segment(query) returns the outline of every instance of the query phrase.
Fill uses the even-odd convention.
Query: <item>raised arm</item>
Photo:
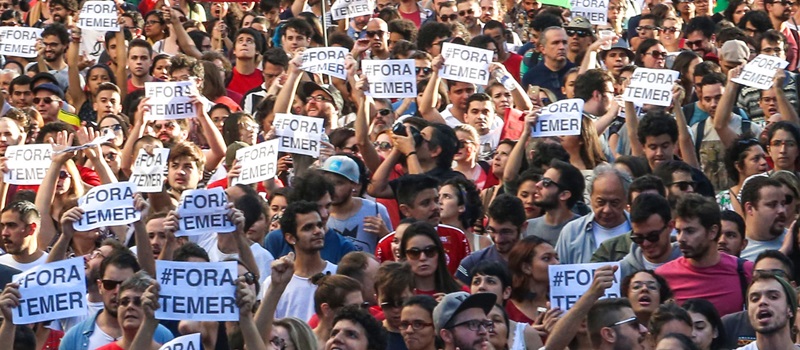
[[[144,320],[140,325],[135,337],[134,338],[128,348],[131,349],[154,349],[154,343],[153,338],[159,322],[155,319],[154,312],[160,308],[158,299],[159,297],[160,285],[155,281],[151,284],[141,296],[142,308],[144,312]]]
[[[68,134],[65,130],[57,134],[54,147],[54,153],[52,156],[52,164],[48,169],[36,195],[35,204],[40,213],[41,221],[41,227],[38,232],[37,243],[41,250],[46,248],[52,241],[57,231],[52,219],[52,206],[55,196],[55,190],[62,167],[74,156],[75,152],[68,152],[55,154],[55,151],[63,149],[72,144],[73,136]],[[72,179],[75,181],[80,181],[80,179]]]
[[[352,89],[352,96],[357,101],[358,109],[354,125],[356,138],[362,158],[365,164],[372,174],[376,172],[381,163],[381,159],[371,142],[369,132],[369,117],[374,107],[374,102],[372,98],[365,96],[363,88],[367,86],[367,79],[365,75],[358,77],[352,74],[349,79]]]
[[[303,49],[299,49],[294,52],[293,56],[288,65],[287,72],[288,76],[283,88],[279,93],[276,98],[274,109],[275,113],[291,113],[291,107],[299,85],[303,72],[300,68],[302,64],[302,59]]]
[[[389,184],[389,177],[395,166],[400,160],[402,153],[395,147],[374,173],[368,186],[368,194],[377,198],[395,198],[394,194]]]
[[[209,146],[209,151],[206,155],[205,171],[214,171],[225,156],[227,149],[225,142],[219,130],[214,124],[207,112],[205,110],[203,104],[197,96],[191,101],[195,104],[196,114],[196,118],[204,131],[205,137]]]
[[[177,42],[177,44],[183,53],[189,56],[201,59],[202,53],[195,45],[189,36],[179,19],[180,13],[176,10],[165,6],[161,9],[166,13],[171,13],[170,20],[170,36],[174,36]]]
[[[594,42],[588,47],[580,66],[578,73],[580,75],[591,69],[598,68],[598,63],[597,56],[603,45],[611,45],[614,37],[609,37],[600,39]]]
[[[289,254],[273,261],[271,267],[270,283],[267,288],[261,303],[256,313],[254,321],[257,328],[259,330],[262,341],[266,342],[270,339],[273,326],[273,322],[278,303],[289,282],[290,282],[294,273],[294,264],[295,252],[290,252]]]
[[[60,221],[62,227],[62,232],[59,236],[56,242],[51,249],[48,255],[46,262],[48,263],[63,260],[66,258],[66,253],[70,245],[75,232],[73,224],[81,218],[84,213],[83,209],[77,206],[64,212]]]
[[[698,157],[695,151],[693,141],[688,128],[687,122],[682,110],[680,103],[684,99],[685,92],[683,88],[680,84],[676,83],[673,87],[673,111],[676,120],[678,131],[678,140],[682,158],[689,165],[699,169],[700,167]]]
[[[515,109],[526,111],[533,108],[533,104],[530,98],[522,87],[515,78],[514,81],[515,88],[510,91],[512,98]],[[510,73],[506,70],[505,66],[496,62],[492,62],[489,67],[490,75],[497,69],[502,69],[503,74],[510,77]]]
[[[728,71],[728,78],[724,92],[718,104],[713,120],[713,125],[721,141],[726,149],[730,147],[735,141],[738,136],[734,130],[730,126],[733,110],[736,100],[738,94],[739,86],[733,79],[739,76],[742,70],[743,66],[739,66]],[[696,132],[703,132],[701,129]],[[693,149],[691,153],[695,153]]]
[[[253,317],[253,309],[256,303],[256,297],[255,292],[248,287],[244,280],[244,277],[239,277],[236,282],[236,301],[240,311],[239,325],[245,346],[249,350],[267,350],[266,343],[261,335]]]
[[[778,110],[781,116],[781,120],[790,122],[796,125],[800,125],[800,118],[798,118],[798,112],[792,105],[788,99],[783,88],[786,77],[786,72],[782,69],[778,69],[773,79],[773,84],[772,88],[775,93]]]
[[[123,146],[121,153],[121,163],[120,167],[124,174],[129,177],[131,176],[133,164],[137,154],[133,154],[134,146],[137,140],[143,136],[145,130],[144,113],[149,113],[150,107],[148,104],[149,98],[145,97],[140,101],[134,116],[133,117],[133,124],[131,127],[129,135]]]
[[[127,47],[123,28],[121,30],[115,33],[116,42],[117,44],[116,48],[117,54],[115,74],[116,84],[120,90],[120,95],[123,100],[127,95],[127,83],[128,79],[127,68]],[[119,24],[124,22],[123,17],[120,15],[118,19]]]
[[[420,100],[418,107],[420,115],[425,119],[431,122],[446,124],[444,119],[436,108],[436,104],[438,99],[438,92],[441,81],[438,71],[443,67],[445,59],[440,55],[433,59],[432,64],[432,74]]]
[[[530,138],[532,126],[536,124],[540,110],[540,108],[537,108],[528,112],[525,117],[525,125],[518,141],[509,155],[504,169],[503,178],[503,183],[510,183],[516,179],[519,174],[519,171],[523,163],[527,161],[525,158],[526,143]]]
[[[13,322],[13,313],[12,309],[20,306],[20,302],[21,296],[18,289],[19,285],[16,283],[9,283],[4,288],[0,297],[0,312],[3,316],[3,321],[1,326],[0,324],[0,337],[3,341],[0,344],[0,350],[12,350],[17,348],[14,347],[16,327]]]
[[[144,214],[142,214],[142,218],[134,223],[134,227],[137,250],[137,259],[142,270],[146,272],[151,276],[155,276],[156,272],[155,263],[155,258],[153,250],[145,224]],[[138,192],[134,194],[134,209],[140,212],[140,213],[149,212],[149,203],[143,198],[142,194]]]
[[[260,269],[255,260],[254,256],[250,247],[251,243],[248,239],[243,229],[245,222],[245,217],[241,210],[234,208],[232,203],[229,203],[231,207],[228,214],[229,218],[236,226],[236,230],[231,235],[233,239],[235,239],[239,254],[239,258],[248,270],[255,275],[257,280],[260,278],[261,273]]]
[[[631,155],[639,157],[644,156],[643,147],[638,138],[638,130],[639,120],[636,114],[635,109],[633,102],[628,101],[624,102],[625,113],[626,123],[625,121],[626,128],[628,132],[629,140],[631,151]]]
[[[67,92],[71,104],[77,108],[80,108],[86,100],[86,94],[81,87],[80,80],[79,57],[81,38],[81,30],[75,25],[71,30],[71,43],[68,47],[67,53],[68,75],[68,80],[69,84]]]

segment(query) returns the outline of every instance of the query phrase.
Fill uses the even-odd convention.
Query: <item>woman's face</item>
[[[657,69],[661,69],[665,68],[666,60],[666,56],[665,54],[667,51],[663,45],[658,44],[649,48],[643,53],[642,60],[644,64],[645,68]]]
[[[223,108],[216,108],[210,112],[210,117],[212,121],[219,131],[222,133],[225,120],[228,118],[229,114],[227,110]]]
[[[499,115],[503,115],[505,110],[511,107],[512,97],[510,92],[504,86],[498,86],[493,88],[491,97]]]
[[[256,144],[257,141],[258,125],[252,118],[247,117],[240,119],[238,124],[240,137],[240,141],[246,143],[251,146]]]
[[[68,171],[66,167],[62,167],[57,183],[56,188],[56,192],[58,195],[62,195],[66,194],[69,190],[71,183],[71,175]]]
[[[391,152],[393,148],[392,140],[388,133],[381,133],[376,139],[376,144],[375,148],[379,155],[385,159],[386,159]]]
[[[463,131],[456,131],[456,134],[459,141],[459,147],[457,152],[455,156],[454,155],[454,160],[458,162],[461,161],[466,161],[470,159],[475,156],[477,151],[476,146],[473,142],[469,136],[469,134]]]
[[[689,64],[687,70],[687,76],[689,77],[693,77],[694,75],[694,71],[695,67],[703,61],[700,57],[695,57]]]
[[[745,152],[746,155],[741,165],[737,165],[737,169],[740,173],[739,177],[741,181],[752,175],[763,173],[768,170],[768,165],[766,159],[766,154],[760,145],[752,145]]]
[[[164,31],[164,26],[161,21],[157,15],[152,15],[147,17],[144,28],[146,38],[159,38],[163,35]]]
[[[577,149],[582,146],[581,137],[580,135],[571,135],[569,136],[560,136],[562,146],[567,150],[573,150]]]
[[[648,273],[640,272],[634,275],[631,280],[628,292],[628,297],[635,313],[645,313],[652,314],[657,309],[661,302],[659,287],[659,284],[655,278]]]
[[[498,62],[499,58],[498,50],[494,43],[489,43],[486,48],[488,50],[493,52],[493,62]]]
[[[795,163],[798,156],[798,146],[797,141],[790,132],[783,130],[777,130],[775,132],[770,140],[769,151],[770,156],[774,163],[776,169],[781,170],[795,170]]]
[[[531,270],[533,273],[533,280],[540,283],[548,283],[549,265],[558,265],[559,263],[557,252],[555,250],[549,243],[542,243],[534,248],[535,255],[531,262]]]
[[[125,141],[124,134],[123,129],[122,131],[123,126],[117,120],[112,117],[107,117],[102,119],[99,125],[100,133],[113,132],[115,136],[113,143],[118,147],[122,147]]]
[[[342,319],[335,323],[331,332],[331,336],[326,343],[326,350],[342,349],[363,350],[367,350],[369,343],[367,337],[366,331],[362,325],[346,319]]]
[[[692,338],[695,344],[702,350],[709,350],[712,342],[717,336],[717,331],[703,314],[692,312],[688,312],[692,320],[693,324]]]
[[[420,251],[432,248],[436,249],[435,243],[429,237],[422,235],[417,235],[408,240],[406,248],[406,255],[408,262],[411,267],[414,274],[418,277],[429,277],[434,274],[438,267],[438,253],[434,253],[429,256],[424,252],[420,254],[418,258],[414,259],[411,258],[408,253],[409,250],[415,250]]]
[[[738,5],[732,16],[733,22],[737,26],[741,19],[748,11],[749,13],[750,9],[748,5],[744,3],[739,5]]]
[[[112,82],[106,70],[102,68],[97,67],[89,71],[87,85],[88,83],[89,90],[92,95],[96,94],[99,85],[104,82]]]
[[[292,341],[290,335],[289,330],[282,326],[274,326],[272,330],[270,340],[267,344],[268,346],[268,350],[296,350],[296,346]]]
[[[498,305],[495,305],[488,315],[488,318],[493,322],[494,326],[493,330],[489,331],[489,343],[496,349],[506,349],[508,344],[509,329],[506,324],[506,321],[503,315],[503,312]]]
[[[169,69],[171,65],[171,62],[169,58],[165,58],[157,60],[154,64],[153,76],[164,81],[169,81],[170,79],[169,73]]]
[[[567,75],[564,86],[562,88],[562,93],[569,99],[574,98],[575,94],[574,93],[574,87],[575,79],[576,81],[578,75],[576,71]]]
[[[247,15],[243,18],[242,23],[242,28],[246,28],[251,26],[252,22],[255,17],[251,15]]]
[[[401,323],[400,332],[406,345],[409,350],[426,350],[434,347],[435,337],[435,331],[431,313],[421,307],[416,305],[404,307],[401,312]],[[415,326],[420,329],[414,329]]]
[[[402,237],[406,230],[410,224],[401,224],[395,229],[395,233],[393,239],[390,244],[392,253],[396,261],[400,261],[400,242],[402,241]]]
[[[786,213],[787,217],[792,218],[796,217],[798,204],[797,198],[792,190],[786,185],[782,185],[782,190],[784,194],[787,199],[786,204]],[[788,200],[791,199],[791,201]]]
[[[662,30],[660,36],[660,40],[663,42],[673,44],[677,44],[680,38],[681,32],[680,33],[681,26],[676,20],[672,19],[665,19],[662,26],[664,29],[668,28],[671,30]],[[691,4],[691,2],[687,2],[685,3]],[[677,29],[676,32],[672,30]]]
[[[249,239],[254,242],[262,242],[264,238],[268,232],[269,228],[269,223],[267,217],[262,213],[259,217],[257,221],[249,228],[246,234]]]
[[[347,139],[343,148],[336,149],[338,153],[344,153],[352,155],[356,155],[358,152],[357,140],[356,140],[355,136],[354,136]]]
[[[448,220],[457,219],[460,214],[465,210],[464,206],[458,204],[459,193],[458,195],[459,190],[453,185],[447,185],[442,187],[439,193],[439,198],[441,209],[441,216],[442,220]]]
[[[530,219],[535,218],[541,215],[541,208],[537,207],[534,203],[534,194],[538,192],[535,181],[524,181],[518,188],[517,192],[517,196],[523,203],[526,215],[526,219]]]
[[[120,169],[120,163],[121,159],[119,151],[109,146],[101,146],[102,150],[102,155],[111,169],[114,174],[118,174]]]

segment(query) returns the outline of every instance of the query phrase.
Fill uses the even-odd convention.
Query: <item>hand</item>
[[[191,94],[190,99],[189,103],[193,104],[195,108],[196,112],[196,120],[199,120],[198,121],[203,118],[207,118],[210,119],[210,118],[206,112],[202,101],[200,100],[198,95],[192,95]]]
[[[278,173],[280,173],[288,171],[293,165],[293,161],[291,157],[291,155],[286,155],[278,159],[277,168]]]
[[[38,57],[44,57],[45,46],[43,43],[41,38],[38,38],[36,42],[35,47]]]
[[[160,286],[157,282],[153,281],[153,284],[147,287],[147,288],[141,297],[142,303],[142,308],[144,312],[147,319],[153,319],[156,317],[154,315],[156,310],[160,309],[159,298]]]
[[[362,74],[360,77],[356,77],[355,82],[355,87],[354,92],[357,91],[359,92],[364,91],[364,92],[369,91],[369,87],[368,80],[366,74]]]
[[[351,51],[353,55],[354,56],[358,56],[362,54],[364,52],[369,49],[370,44],[370,40],[368,39],[358,39],[354,44],[353,48]]]
[[[81,219],[84,214],[84,210],[77,206],[68,210],[62,214],[61,221],[60,220],[63,230],[62,234],[66,235],[66,238],[71,238],[74,233],[74,228],[73,224]]]
[[[52,137],[48,140],[51,144],[53,148],[53,152],[52,160],[54,164],[62,165],[68,160],[69,160],[75,156],[76,152],[65,152],[57,154],[54,153],[65,149],[73,145],[73,141],[74,135],[70,134],[66,131],[56,133],[55,141]]]
[[[728,73],[728,82],[732,82],[732,79],[737,78],[738,78],[742,71],[744,67],[744,64],[742,64],[738,66],[729,70]]]
[[[443,56],[439,55],[432,60],[431,64],[432,70],[434,73],[438,73],[438,71],[442,69],[442,68],[445,63],[445,59]]]
[[[303,53],[305,49],[303,48],[298,48],[293,54],[293,55],[289,63],[289,66],[287,72],[290,73],[295,73],[301,70],[300,67],[302,66],[303,62]]]
[[[406,131],[408,136],[404,136],[396,134],[393,134],[392,138],[393,140],[394,149],[400,151],[403,155],[407,155],[412,152],[416,150],[415,142],[412,136],[411,128],[408,126],[406,126]]]
[[[253,309],[255,304],[256,300],[255,292],[247,285],[243,276],[236,279],[236,301],[240,311],[240,317],[248,317],[252,316]]]
[[[148,201],[144,198],[142,194],[138,192],[136,192],[133,197],[134,201],[134,209],[135,209],[140,212],[144,212],[148,210],[150,206]]]
[[[685,94],[685,90],[684,89],[679,83],[675,83],[673,86],[672,91],[672,102],[673,108],[682,108],[682,102],[684,98]]]
[[[5,286],[5,288],[0,295],[0,311],[2,314],[5,321],[11,322],[13,318],[12,308],[17,308],[20,304],[21,295],[19,291],[19,285],[16,283],[10,283]]]
[[[4,174],[9,172],[9,169],[7,164],[8,158],[4,156],[2,157],[0,157],[0,172],[2,172]],[[0,177],[0,181],[2,181],[2,177]]]
[[[71,31],[71,41],[74,42],[80,42],[82,37],[81,34],[82,34],[81,30],[78,26],[72,25],[74,26],[70,26],[69,30]]]
[[[294,273],[294,267],[295,253],[291,252],[288,254],[278,259],[275,259],[271,264],[271,276],[270,274],[271,281],[277,285],[287,285],[291,280]]]
[[[281,75],[272,80],[271,84],[270,85],[267,90],[269,95],[277,95],[284,85],[288,76],[286,73],[282,73]]]
[[[139,103],[136,111],[134,117],[134,124],[138,123],[144,125],[146,121],[145,116],[146,114],[149,115],[150,109],[149,101],[149,97],[144,97]]]
[[[335,154],[335,146],[328,142],[322,141],[320,141],[320,157],[325,157],[329,158]]]
[[[553,329],[558,320],[564,315],[564,311],[557,307],[551,308],[547,311],[539,314],[537,318],[534,323],[534,328],[542,335],[546,335],[550,333]],[[549,307],[549,301],[548,304]]]
[[[599,268],[595,270],[594,278],[588,292],[598,298],[605,295],[605,290],[609,288],[613,285],[614,279],[614,274],[618,267],[618,266],[607,265]]]
[[[236,227],[235,233],[240,234],[244,233],[243,228],[245,223],[245,219],[244,215],[241,210],[237,209],[233,207],[233,203],[228,203],[229,208],[228,215],[230,220]]]
[[[347,54],[345,61],[345,69],[348,74],[348,76],[354,76],[356,73],[358,69],[358,63],[357,61],[352,54]]]
[[[235,159],[230,170],[228,170],[227,175],[228,182],[229,186],[232,186],[233,180],[238,178],[240,176],[242,167]]]
[[[95,65],[96,61],[90,58],[84,53],[79,56],[78,67],[79,70],[83,70],[94,65]]]
[[[535,107],[526,113],[524,117],[525,123],[527,127],[523,130],[523,134],[524,133],[530,134],[535,126],[538,122],[538,119],[542,109],[541,107]]]
[[[382,237],[388,234],[388,229],[380,216],[376,215],[377,216],[366,216],[364,219],[364,231],[368,233],[373,234],[379,237]]]
[[[168,214],[163,224],[164,228],[168,235],[173,235],[179,228],[179,224],[180,216],[175,210],[171,210]]]
[[[223,38],[223,33],[225,29],[225,25],[223,21],[218,21],[214,26],[212,30],[212,39],[217,40],[221,40],[222,36]]]
[[[777,69],[775,74],[773,78],[773,86],[774,88],[782,90],[784,85],[784,82],[786,78],[786,74],[784,70],[782,69]]]
[[[89,143],[96,138],[101,136],[101,133],[91,127],[84,126],[79,127],[75,133],[75,137],[77,138],[79,144],[84,145]],[[84,149],[83,152],[85,156],[91,159],[96,160],[102,155],[102,151],[100,145],[96,145],[96,146]]]
[[[436,302],[439,303],[440,303],[442,299],[443,299],[446,294],[447,293],[435,293],[433,296]]]

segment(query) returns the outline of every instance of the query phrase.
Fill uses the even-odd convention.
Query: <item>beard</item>
[[[557,192],[556,194],[552,194],[542,198],[542,199],[538,201],[534,201],[534,205],[535,205],[546,211],[548,210],[552,210],[558,208],[558,204],[559,204],[557,197]]]
[[[456,347],[457,348],[461,350],[474,350],[481,349],[484,342],[488,342],[487,338],[480,338],[480,340],[476,340],[470,344],[466,344],[466,343],[459,340],[460,339],[455,339],[455,343]]]

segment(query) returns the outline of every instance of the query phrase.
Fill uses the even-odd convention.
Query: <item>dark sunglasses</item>
[[[697,184],[693,181],[679,181],[677,182],[673,182],[668,185],[670,186],[677,185],[681,191],[687,191],[690,186],[693,190]]]
[[[403,306],[404,302],[403,300],[396,300],[392,301],[389,301],[383,302],[379,304],[381,308],[382,309],[395,308],[395,309],[399,308]]]
[[[174,129],[175,125],[175,123],[173,122],[166,122],[168,123],[160,124],[153,124],[152,127],[154,130],[154,131],[158,132],[163,129],[167,129],[169,130]]]
[[[697,47],[701,47],[703,43],[703,41],[701,38],[700,40],[690,41],[685,41],[685,45],[690,49],[696,46]]]
[[[135,305],[133,306],[141,307],[142,303],[142,298],[137,296],[138,297],[125,297],[120,299],[119,301],[119,305],[125,307],[127,307],[131,304]]]
[[[643,236],[637,235],[631,235],[631,240],[638,245],[640,245],[646,241],[654,243],[659,241],[660,239],[660,232],[652,232],[648,234]]]
[[[114,152],[109,152],[109,153],[104,155],[104,157],[107,161],[112,162],[116,160],[118,156],[118,154]]]
[[[124,281],[108,280],[102,280],[101,282],[104,289],[107,290],[112,290],[116,289],[118,285],[119,285]]]
[[[666,52],[657,51],[653,51],[651,52],[645,53],[645,55],[651,55],[653,58],[658,59],[664,57],[666,57],[668,53]]]
[[[247,272],[241,276],[244,277],[246,285],[253,285],[256,281],[255,275],[251,272]]]
[[[71,176],[67,171],[63,170],[61,170],[59,174],[59,179],[64,179],[71,178]]]
[[[382,141],[380,142],[376,141],[372,143],[374,147],[384,151],[392,150],[393,146],[390,142]]]
[[[444,15],[440,16],[440,19],[442,22],[453,21],[457,20],[458,16],[459,15],[454,13],[449,15]]]
[[[384,33],[384,31],[379,30],[377,31],[366,31],[366,35],[368,38],[371,37],[375,36],[382,37]]]
[[[34,104],[38,104],[43,101],[44,101],[45,104],[49,104],[53,102],[56,102],[61,101],[61,100],[57,98],[47,97],[42,98],[38,97],[34,97],[32,101],[33,101]]]
[[[416,74],[419,75],[420,72],[422,72],[426,75],[430,74],[432,72],[432,68],[428,67],[416,67],[415,70],[416,70]]]
[[[575,35],[577,35],[579,37],[587,37],[591,36],[591,32],[587,30],[581,30],[570,29],[566,30],[567,34],[571,37]]]
[[[470,10],[463,11],[459,11],[459,13],[458,14],[463,17],[467,15],[466,14],[472,15],[474,14],[474,10],[472,9],[468,9]]]
[[[661,29],[666,33],[674,33],[679,31],[680,30],[676,27],[668,27]]]
[[[549,178],[545,178],[547,177],[543,178],[542,177],[541,183],[542,181],[542,187],[550,187],[551,185],[555,185],[558,189],[562,189],[563,187],[562,185],[555,181]]]
[[[103,127],[100,128],[101,133],[105,133],[109,130],[116,132],[122,131],[122,125],[118,124],[114,124],[116,125],[112,125]]]
[[[639,32],[647,30],[660,30],[660,28],[655,26],[645,25],[647,26],[640,26],[636,27],[636,31]]]
[[[387,108],[383,108],[385,109],[381,109],[376,112],[382,116],[387,116],[391,114],[392,112],[392,110]]]
[[[431,258],[438,256],[438,248],[434,245],[430,245],[421,249],[419,248],[411,248],[406,250],[406,255],[409,259],[416,260],[420,258],[422,253],[424,253],[426,257]]]

